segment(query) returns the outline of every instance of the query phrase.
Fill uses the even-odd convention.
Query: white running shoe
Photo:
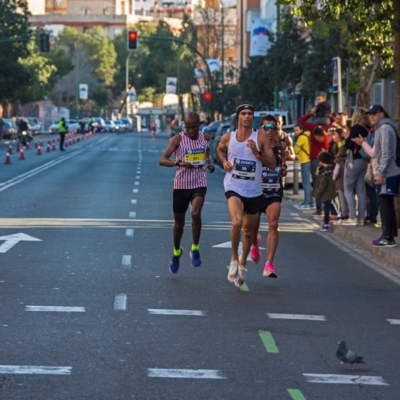
[[[239,266],[238,273],[234,281],[235,286],[239,287],[243,285],[245,281],[245,273],[247,270],[245,267],[241,266]]]
[[[231,260],[228,274],[227,278],[230,283],[234,283],[235,279],[238,274],[238,268],[239,264],[238,260]]]

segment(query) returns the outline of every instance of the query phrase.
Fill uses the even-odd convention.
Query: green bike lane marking
[[[302,394],[300,390],[296,389],[287,389],[288,393],[289,393],[293,400],[306,400],[306,399],[303,394]]]
[[[272,332],[260,330],[258,331],[265,348],[268,353],[279,353],[279,350],[271,333]]]

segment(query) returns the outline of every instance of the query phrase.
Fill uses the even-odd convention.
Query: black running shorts
[[[206,186],[193,189],[173,189],[173,213],[185,213],[187,210],[189,205],[193,199],[197,196],[203,197],[204,200],[207,190]]]

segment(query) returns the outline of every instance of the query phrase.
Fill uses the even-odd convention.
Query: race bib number
[[[262,189],[264,190],[271,191],[275,191],[280,189],[280,174],[281,176],[280,168],[278,168],[273,170],[269,169],[263,169],[262,174]]]
[[[244,160],[236,158],[234,161],[233,166],[232,173],[232,177],[237,179],[254,180],[255,180],[256,172],[256,165],[257,165],[255,161]]]
[[[187,162],[191,164],[195,167],[200,167],[205,165],[206,157],[205,151],[204,147],[199,149],[189,149],[185,151],[185,155],[184,158],[185,162]]]

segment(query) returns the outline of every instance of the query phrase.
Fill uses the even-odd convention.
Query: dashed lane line
[[[43,366],[27,366],[5,365],[0,365],[0,374],[33,374],[56,375],[71,375],[72,367],[66,366],[59,367]]]
[[[303,376],[306,378],[307,382],[314,383],[337,384],[346,384],[369,385],[378,385],[389,386],[388,382],[385,382],[383,378],[379,376],[348,375],[330,374],[317,374],[303,373]]]
[[[134,235],[134,229],[126,229],[126,236],[129,237],[133,237]]]
[[[129,218],[136,218],[136,212],[132,211],[133,212],[129,212]]]
[[[267,316],[271,319],[279,319],[294,320],[298,320],[319,321],[327,321],[327,317],[320,315],[313,315],[293,314],[287,314],[271,313],[267,313]]]
[[[35,306],[31,305],[25,307],[25,311],[32,312],[82,312],[86,312],[86,311],[85,307],[76,307],[56,306]]]
[[[387,321],[391,324],[396,325],[400,325],[400,319],[387,319]]]
[[[204,311],[196,310],[183,310],[163,309],[148,309],[149,314],[158,315],[169,315],[190,316],[205,316],[205,312]]]
[[[121,262],[121,266],[125,268],[131,268],[131,255],[123,255],[122,258]]]
[[[148,371],[148,377],[167,378],[174,378],[207,379],[227,379],[222,373],[222,372],[218,370],[198,369],[169,369],[150,368]]]
[[[123,293],[119,294],[118,293],[115,297],[114,304],[114,310],[117,311],[125,311],[127,307],[127,295]]]

